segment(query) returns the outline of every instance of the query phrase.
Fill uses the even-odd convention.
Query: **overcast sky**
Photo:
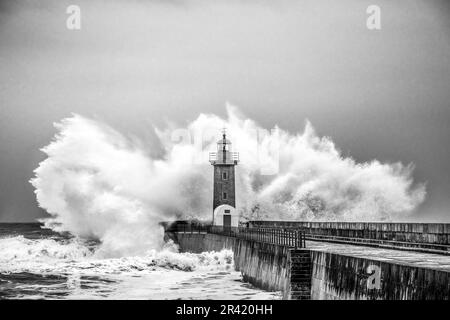
[[[16,1],[0,1],[0,221],[30,221],[45,215],[38,209],[29,178],[44,156],[38,149],[48,143],[56,131],[51,124],[74,112],[103,120],[123,132],[145,136],[151,123],[160,125],[167,119],[184,123],[202,112],[224,115],[227,101],[239,106],[243,113],[270,129],[276,124],[291,132],[302,131],[305,119],[310,119],[320,135],[331,136],[343,153],[361,161],[374,160],[415,164],[414,180],[427,183],[427,199],[414,216],[417,221],[450,221],[450,4],[444,0],[388,0],[234,1],[105,1],[64,0]],[[71,4],[80,5],[82,17],[82,30],[72,32],[66,28],[66,7]],[[382,30],[372,32],[366,28],[366,8],[372,4],[380,5]]]

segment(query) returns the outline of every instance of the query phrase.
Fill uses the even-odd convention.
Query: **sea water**
[[[100,243],[80,239],[68,234],[60,234],[44,228],[39,223],[14,224],[0,224],[0,299],[281,299],[280,292],[268,292],[258,289],[243,281],[240,273],[234,270],[233,253],[228,250],[217,252],[205,252],[200,254],[178,253],[173,246],[159,251],[151,250],[140,256],[126,256],[115,258],[101,258],[95,253]]]

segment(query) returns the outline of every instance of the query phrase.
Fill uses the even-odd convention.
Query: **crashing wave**
[[[240,164],[236,178],[238,209],[243,217],[249,219],[332,220],[388,221],[405,218],[425,199],[425,185],[414,183],[412,176],[413,165],[382,163],[376,160],[362,164],[342,155],[330,138],[318,136],[308,121],[302,133],[292,134],[277,127],[270,132],[258,126],[255,122],[240,115],[236,108],[229,106],[227,120],[214,115],[202,114],[184,128],[175,128],[169,125],[166,130],[156,130],[158,141],[165,153],[162,157],[155,157],[150,151],[156,148],[126,137],[105,124],[77,115],[64,119],[55,125],[59,132],[51,143],[43,149],[47,156],[39,165],[31,182],[34,187],[39,205],[52,216],[44,222],[55,231],[67,231],[76,236],[100,241],[103,257],[117,257],[143,255],[150,249],[161,249],[163,245],[163,232],[158,222],[184,217],[209,218],[212,211],[210,197],[212,193],[211,171],[207,169],[207,151],[215,150],[218,131],[225,125],[240,154]]]
[[[0,238],[0,273],[24,272],[45,273],[73,273],[100,274],[150,272],[161,269],[185,271],[204,270],[230,270],[233,265],[233,253],[229,250],[223,250],[219,252],[204,252],[200,254],[174,252],[174,247],[169,247],[160,251],[152,250],[141,256],[130,256],[118,258],[102,258],[97,253],[96,249],[87,247],[85,243],[78,239],[59,241],[52,239],[27,239],[22,236]]]

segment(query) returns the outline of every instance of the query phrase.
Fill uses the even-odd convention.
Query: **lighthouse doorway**
[[[231,227],[231,216],[230,214],[226,214],[224,215],[223,216],[223,226],[226,227]]]

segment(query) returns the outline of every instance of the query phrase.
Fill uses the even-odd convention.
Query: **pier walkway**
[[[424,253],[412,251],[389,249],[357,245],[344,244],[325,242],[310,241],[306,240],[306,246],[308,249],[325,252],[373,260],[406,265],[416,267],[421,267],[450,272],[450,256],[446,255],[430,253]]]

